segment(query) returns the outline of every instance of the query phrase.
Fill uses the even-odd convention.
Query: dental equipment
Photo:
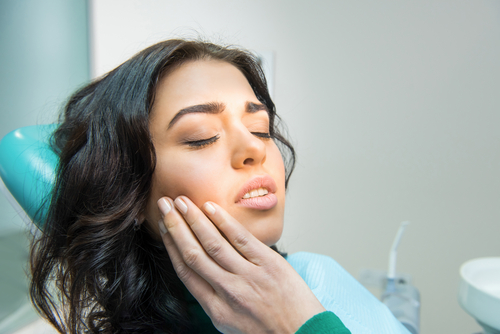
[[[397,250],[404,232],[409,223],[408,221],[403,221],[400,226],[392,245],[389,256],[389,264],[386,287],[384,292],[382,295],[381,300],[389,309],[398,320],[413,334],[418,334],[420,331],[420,295],[418,289],[406,282],[396,280],[396,272]]]
[[[460,269],[460,284],[458,296],[458,300],[461,307],[479,323],[484,330],[483,334],[500,334],[500,257],[485,257],[471,260],[464,263]]]

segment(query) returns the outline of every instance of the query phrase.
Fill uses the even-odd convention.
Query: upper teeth
[[[267,195],[268,194],[268,190],[264,188],[257,188],[259,189],[255,189],[248,192],[243,196],[243,199],[251,198],[261,196]]]

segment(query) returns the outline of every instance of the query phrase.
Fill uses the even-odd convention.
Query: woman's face
[[[269,118],[266,108],[256,97],[244,75],[234,66],[226,62],[214,60],[188,61],[162,79],[157,88],[154,106],[150,118],[149,126],[156,152],[157,162],[152,182],[153,186],[144,217],[158,234],[157,222],[161,217],[156,203],[159,198],[167,196],[173,199],[180,195],[186,195],[200,208],[206,201],[212,201],[220,205],[261,241],[270,246],[277,242],[282,233],[285,198],[285,172],[281,155],[273,139],[269,139]]]

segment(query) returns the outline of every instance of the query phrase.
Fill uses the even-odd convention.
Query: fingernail
[[[188,209],[188,208],[184,201],[180,198],[176,198],[174,202],[176,206],[182,213],[186,214]]]
[[[216,211],[215,207],[210,203],[208,202],[207,201],[204,205],[205,210],[210,214],[212,214],[213,215]]]
[[[165,226],[163,220],[160,219],[158,222],[160,233],[162,236],[168,232],[168,231]]]
[[[168,214],[171,210],[171,206],[169,202],[164,198],[160,198],[157,203],[160,210],[163,215],[164,216]]]

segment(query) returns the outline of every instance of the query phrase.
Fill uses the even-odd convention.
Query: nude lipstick
[[[278,190],[274,179],[267,175],[254,177],[244,184],[237,196],[235,202],[240,205],[249,208],[259,210],[268,210],[276,206],[278,202],[275,192]]]

